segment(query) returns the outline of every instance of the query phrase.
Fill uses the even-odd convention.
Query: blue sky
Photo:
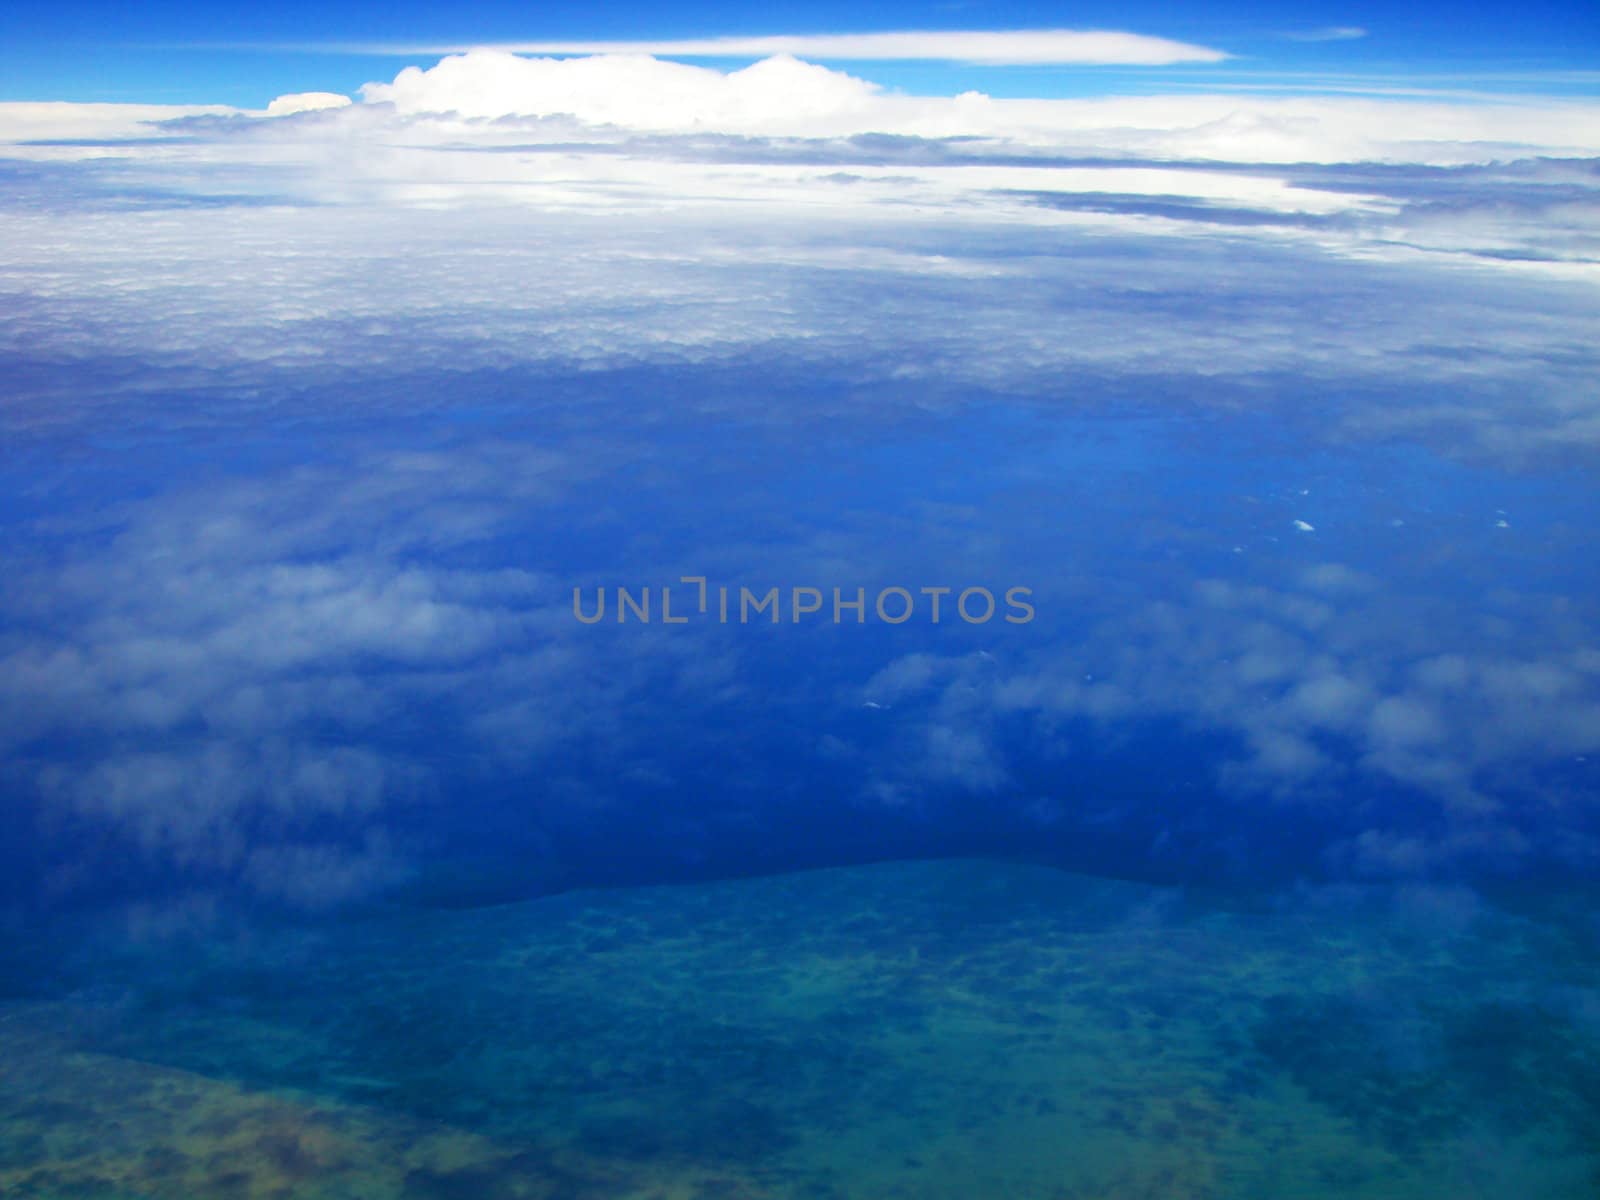
[[[243,7],[188,3],[28,3],[10,4],[0,22],[0,99],[220,103],[258,107],[279,93],[300,90],[352,91],[372,78],[389,78],[405,63],[430,61],[428,54],[348,54],[336,49],[349,44],[429,46],[548,39],[632,39],[913,30],[1077,29],[1126,31],[1213,47],[1235,56],[1226,63],[1152,68],[997,68],[943,63],[854,63],[856,72],[903,91],[941,95],[973,87],[997,95],[1074,95],[1110,91],[1150,91],[1167,84],[1275,84],[1311,88],[1336,76],[1367,84],[1417,82],[1492,90],[1593,93],[1600,24],[1592,4],[1565,1],[1524,4],[1225,4],[1176,8],[1168,4],[905,4],[864,9],[852,4],[778,4],[754,9],[708,4],[662,7],[640,3],[567,7],[485,3],[466,10],[431,4],[283,4]],[[323,45],[324,53],[289,48]],[[1331,36],[1359,29],[1364,36]]]

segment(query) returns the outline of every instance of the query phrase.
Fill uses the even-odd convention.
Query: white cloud
[[[302,112],[326,110],[344,107],[352,103],[350,97],[338,93],[322,92],[307,92],[281,95],[270,102],[266,110],[266,116],[286,116]]]
[[[407,67],[391,82],[364,85],[364,100],[392,104],[401,115],[446,114],[482,119],[568,115],[584,123],[659,133],[831,137],[871,134],[1003,139],[1009,144],[1083,155],[1293,163],[1371,160],[1454,163],[1543,155],[1600,154],[1600,105],[1588,101],[1529,99],[1479,105],[1344,97],[1271,97],[1231,94],[1050,99],[996,99],[975,91],[944,98],[893,94],[864,79],[782,55],[730,72],[628,54],[565,59],[526,57],[500,50],[476,50],[445,58],[432,68]],[[474,139],[494,131],[455,130]]]
[[[1128,735],[1142,723],[1176,719],[1203,736],[1230,735],[1238,751],[1211,764],[1217,783],[1237,797],[1265,797],[1338,814],[1360,814],[1367,797],[1401,785],[1411,797],[1405,804],[1385,803],[1358,817],[1371,827],[1338,852],[1341,862],[1364,872],[1409,873],[1488,853],[1510,862],[1536,851],[1580,857],[1590,851],[1582,835],[1568,836],[1595,818],[1593,799],[1529,783],[1542,771],[1600,751],[1600,672],[1589,662],[1585,635],[1551,616],[1534,595],[1515,598],[1523,641],[1512,657],[1484,654],[1472,614],[1459,614],[1448,596],[1406,596],[1364,574],[1323,563],[1284,589],[1199,580],[1187,606],[1152,600],[1138,613],[1109,618],[1068,645],[1033,652],[999,668],[976,657],[911,656],[883,667],[865,689],[872,695],[893,687],[903,746],[915,745],[911,731],[963,728],[963,762],[984,762],[996,780],[1023,774],[1024,743],[1007,714],[1028,714],[1041,732],[1034,751],[1070,763],[1074,753],[1071,719],[1095,725],[1090,740]],[[1361,580],[1360,588],[1341,587],[1338,612],[1310,627],[1296,617],[1306,599],[1300,587],[1322,588],[1329,578]],[[964,783],[958,766],[927,752],[906,757],[928,775]],[[1437,822],[1426,834],[1409,831],[1422,814]]]
[[[539,428],[588,430],[582,470],[552,451],[490,443],[364,456],[217,485],[150,476],[154,497],[105,509],[67,474],[20,502],[81,497],[69,554],[13,554],[0,655],[0,739],[19,763],[51,760],[51,738],[77,739],[48,782],[61,811],[118,830],[154,855],[207,864],[304,904],[383,886],[407,850],[323,838],[317,819],[383,826],[391,801],[438,782],[432,736],[396,720],[444,712],[449,749],[534,774],[565,746],[605,744],[636,780],[668,772],[628,755],[651,724],[624,704],[674,679],[686,714],[749,685],[743,660],[659,638],[660,662],[551,637],[550,580],[485,564],[486,545],[530,556],[551,494],[616,475],[604,452],[645,416],[667,428],[718,404],[753,424],[877,421],[999,396],[1031,413],[1113,412],[1133,394],[1187,412],[1282,413],[1311,444],[1424,441],[1457,457],[1600,449],[1592,348],[1594,175],[1585,162],[1418,168],[1597,145],[1594,104],[1534,99],[1492,106],[1218,96],[1039,101],[894,96],[860,78],[783,57],[735,73],[620,56],[554,62],[483,51],[369,88],[367,102],[285,121],[229,110],[0,105],[8,149],[0,240],[0,353],[9,367],[0,433],[30,463],[71,464],[115,430],[119,471],[255,433],[320,454],[336,437],[399,439],[455,408],[524,412]],[[1258,533],[1218,532],[1220,547],[1297,558],[1268,584],[1218,580],[1181,594],[1136,574],[1113,619],[1005,669],[957,651],[862,665],[850,725],[894,741],[865,788],[908,803],[931,785],[1004,795],[1031,775],[992,730],[999,713],[1058,731],[1077,720],[1114,735],[1153,715],[1237,744],[1239,758],[1219,775],[1236,797],[1342,802],[1348,782],[1414,788],[1467,821],[1500,782],[1600,747],[1600,668],[1585,610],[1524,601],[1501,640],[1485,639],[1436,595],[1395,599],[1375,547],[1330,562],[1376,528],[1316,489],[1263,507]],[[1144,569],[1129,544],[1190,554],[1209,534],[1130,489],[1056,522],[1100,526],[1067,570]],[[1382,829],[1347,853],[1371,867],[1433,861],[1446,850]],[[1514,536],[1433,544],[1456,564],[1517,552],[1536,525],[1518,506]],[[948,522],[934,514],[874,553],[911,554]],[[612,798],[563,777],[550,790],[599,807]],[[238,821],[281,826],[247,848],[234,839]]]
[[[419,54],[458,52],[469,49],[491,49],[540,55],[662,55],[672,57],[764,57],[790,55],[837,60],[962,62],[989,65],[1159,65],[1219,62],[1231,57],[1220,50],[1159,37],[1124,32],[1047,29],[1006,31],[910,31],[852,34],[813,34],[662,40],[594,41],[541,41],[496,44],[492,46],[447,46],[367,47],[390,53]]]
[[[0,322],[0,348],[22,361],[143,363],[90,388],[58,389],[50,375],[15,373],[0,420],[5,436],[87,426],[120,409],[139,422],[170,369],[220,381],[247,381],[270,369],[343,389],[355,410],[424,411],[437,400],[426,393],[374,400],[366,383],[399,365],[424,362],[495,371],[509,364],[735,363],[780,349],[822,374],[857,371],[925,391],[945,384],[1056,398],[1064,375],[1168,371],[1174,362],[1199,364],[1199,378],[1247,380],[1289,371],[1349,397],[1327,415],[1330,436],[1425,437],[1456,452],[1512,459],[1600,443],[1591,360],[1580,350],[1592,319],[1592,284],[1547,282],[1502,260],[1394,255],[1386,240],[1411,219],[1401,216],[1310,235],[1297,227],[1188,225],[1146,215],[1146,200],[1124,195],[1119,214],[1060,214],[1021,195],[990,195],[975,182],[1016,184],[1023,167],[919,167],[897,182],[892,164],[850,183],[826,178],[842,168],[692,163],[648,186],[654,161],[637,165],[637,190],[591,178],[582,193],[570,176],[629,166],[628,155],[466,152],[425,150],[372,167],[396,185],[344,183],[350,199],[310,204],[118,207],[113,211],[10,212],[0,231],[0,285],[14,298]],[[1139,164],[1123,169],[1040,167],[1039,179],[1099,194],[1188,188],[1255,219],[1299,194],[1337,198],[1348,193],[1287,185],[1255,171],[1156,171]],[[131,182],[146,190],[173,176],[241,183],[240,161],[275,154],[280,143],[226,139],[194,150],[238,157],[180,167],[170,146]],[[1434,183],[1495,203],[1515,174],[1350,172],[1356,186],[1387,178],[1394,190]],[[1340,531],[1305,500],[1273,532],[1311,546]],[[291,146],[346,161],[346,141],[316,150],[328,124],[375,114],[344,110],[307,119]],[[426,170],[457,171],[458,185],[413,202],[401,182]],[[1152,316],[1150,296],[1204,294],[1231,314],[1223,327],[1203,304],[1171,304]],[[253,185],[271,195],[309,169],[291,159],[292,172],[265,172]],[[964,319],[952,323],[939,307],[944,287],[962,291]],[[1570,185],[1539,171],[1525,186],[1564,193]],[[1300,513],[1330,533],[1294,535],[1288,519]],[[1395,405],[1393,385],[1438,384]],[[1287,403],[1278,393],[1250,385],[1254,404]],[[490,196],[477,195],[477,171],[496,175]],[[1074,254],[1072,273],[1050,267],[1063,248]],[[850,144],[802,148],[809,153],[857,153]],[[1213,258],[1219,235],[1230,248],[1226,270]],[[706,147],[647,144],[644,155]],[[862,296],[873,296],[874,322],[860,322]],[[302,122],[257,122],[270,132]],[[523,183],[505,182],[526,161]]]
[[[1366,29],[1354,26],[1328,26],[1302,31],[1290,32],[1282,35],[1291,40],[1305,42],[1324,42],[1362,39],[1369,35]]]
[[[125,139],[149,137],[157,133],[159,122],[198,116],[227,116],[239,114],[241,110],[221,105],[186,105],[9,101],[0,103],[0,143],[16,147],[30,142],[54,139]]]
[[[390,84],[366,84],[361,91],[367,102],[392,102],[401,113],[451,112],[470,117],[571,114],[587,122],[641,129],[726,131],[750,131],[828,126],[870,107],[880,89],[866,81],[786,56],[765,59],[741,70],[729,73],[637,55],[618,55],[565,59],[528,58],[500,51],[484,50],[446,58],[430,70],[408,67]]]

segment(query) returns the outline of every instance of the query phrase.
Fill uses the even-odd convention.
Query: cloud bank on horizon
[[[1111,94],[1069,99],[996,98],[971,89],[951,96],[903,94],[851,73],[802,60],[808,39],[777,39],[751,66],[725,70],[652,56],[702,44],[573,43],[545,50],[592,48],[595,52],[557,58],[483,47],[447,55],[430,67],[408,66],[387,82],[369,82],[359,90],[365,105],[409,118],[460,118],[470,121],[561,116],[601,131],[764,137],[832,138],[874,134],[922,138],[982,138],[1020,148],[1088,155],[1273,163],[1378,161],[1453,164],[1536,156],[1579,157],[1596,154],[1600,103],[1591,99],[1530,95],[1478,95],[1413,87],[1375,87],[1369,95],[1348,96],[1349,80],[1317,95],[1315,79],[1296,83],[1283,94],[1261,93],[1257,84],[1144,95]],[[147,122],[204,113],[280,117],[346,105],[350,97],[320,91],[281,94],[261,112],[225,108],[16,102],[0,105],[0,136],[13,144],[104,137],[141,138],[157,132]],[[912,50],[975,34],[869,34]],[[1052,34],[992,34],[1006,45],[1038,45],[1051,54]],[[457,140],[493,142],[494,128],[451,129]],[[352,114],[344,131],[357,138],[378,128]]]
[[[1529,97],[1466,101],[1446,98],[1192,94],[1037,100],[902,95],[856,76],[784,55],[729,71],[631,54],[546,58],[477,49],[364,86],[359,103],[331,92],[284,93],[263,109],[0,103],[0,142],[15,161],[66,171],[84,187],[145,185],[159,192],[210,194],[237,185],[300,203],[527,204],[540,208],[629,210],[746,201],[900,220],[910,202],[955,218],[982,213],[1031,224],[1225,227],[1233,237],[1315,241],[1353,254],[1463,253],[1521,270],[1580,271],[1595,255],[1590,163],[1600,148],[1600,101]]]
[[[1163,154],[1234,161],[1340,161],[1375,158],[1428,162],[1473,161],[1530,153],[1577,155],[1595,152],[1594,120],[1600,106],[1592,102],[1529,101],[1474,105],[1361,99],[1195,95],[1062,100],[995,99],[974,91],[946,98],[897,95],[855,76],[781,54],[730,72],[641,56],[608,54],[575,58],[537,58],[487,48],[447,57],[431,68],[407,67],[390,83],[368,83],[361,92],[367,102],[392,104],[403,115],[451,113],[470,118],[569,115],[587,124],[660,132],[793,136],[840,136],[873,133],[928,137],[986,137],[1082,152]]]
[[[1047,100],[907,96],[787,55],[728,71],[615,53],[559,60],[477,49],[347,95],[286,91],[266,109],[0,104],[0,350],[9,587],[0,598],[0,743],[11,810],[50,851],[14,874],[38,899],[106,887],[231,889],[312,908],[381,894],[486,844],[577,871],[604,845],[690,864],[736,857],[802,827],[996,831],[1069,846],[1093,833],[1146,857],[1271,859],[1280,834],[1321,871],[1383,878],[1594,865],[1600,816],[1600,587],[1589,555],[1600,444],[1596,303],[1600,276],[1600,106],[1586,100],[1200,95]],[[730,581],[862,586],[1028,578],[1042,619],[1008,642],[969,628],[593,630],[571,621],[571,587],[659,583],[711,571]]]

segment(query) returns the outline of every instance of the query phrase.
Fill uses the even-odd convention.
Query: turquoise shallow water
[[[24,1197],[963,1197],[1591,1197],[1600,1185],[1600,963],[1581,901],[1513,912],[1456,889],[1335,889],[1245,903],[1021,865],[950,861],[882,865],[689,886],[574,893],[482,910],[394,913],[311,928],[240,930],[195,952],[175,940],[81,966],[80,987],[0,1008],[0,1195]]]

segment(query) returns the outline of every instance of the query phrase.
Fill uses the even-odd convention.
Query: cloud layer
[[[1003,139],[1014,144],[1087,154],[1262,162],[1333,162],[1373,159],[1437,163],[1474,162],[1533,154],[1593,154],[1600,150],[1595,134],[1597,107],[1588,102],[1529,100],[1468,104],[1222,95],[1123,97],[1071,100],[995,99],[973,91],[953,97],[912,97],[888,92],[865,80],[781,54],[732,73],[629,54],[552,60],[485,49],[447,57],[431,68],[406,67],[393,82],[368,84],[361,91],[367,102],[392,104],[403,115],[451,113],[470,118],[565,115],[587,124],[655,132],[828,137],[869,134]]]
[[[1600,174],[1592,104],[1535,99],[1492,105],[1221,96],[1032,101],[897,96],[851,75],[780,56],[731,73],[628,55],[552,61],[484,50],[404,72],[349,105],[326,93],[290,93],[267,111],[0,105],[1,496],[10,587],[0,597],[0,745],[17,846],[46,847],[6,875],[38,900],[107,888],[232,890],[297,906],[352,902],[494,854],[527,871],[744,869],[774,856],[963,847],[979,836],[1117,858],[1127,870],[1224,859],[1245,875],[1266,855],[1333,875],[1454,875],[1593,865],[1600,698],[1591,531],[1600,426],[1594,322]],[[1030,585],[1041,619],[1005,642],[961,624],[860,629],[592,628],[571,621],[570,588],[671,583],[686,573],[772,586]]]

